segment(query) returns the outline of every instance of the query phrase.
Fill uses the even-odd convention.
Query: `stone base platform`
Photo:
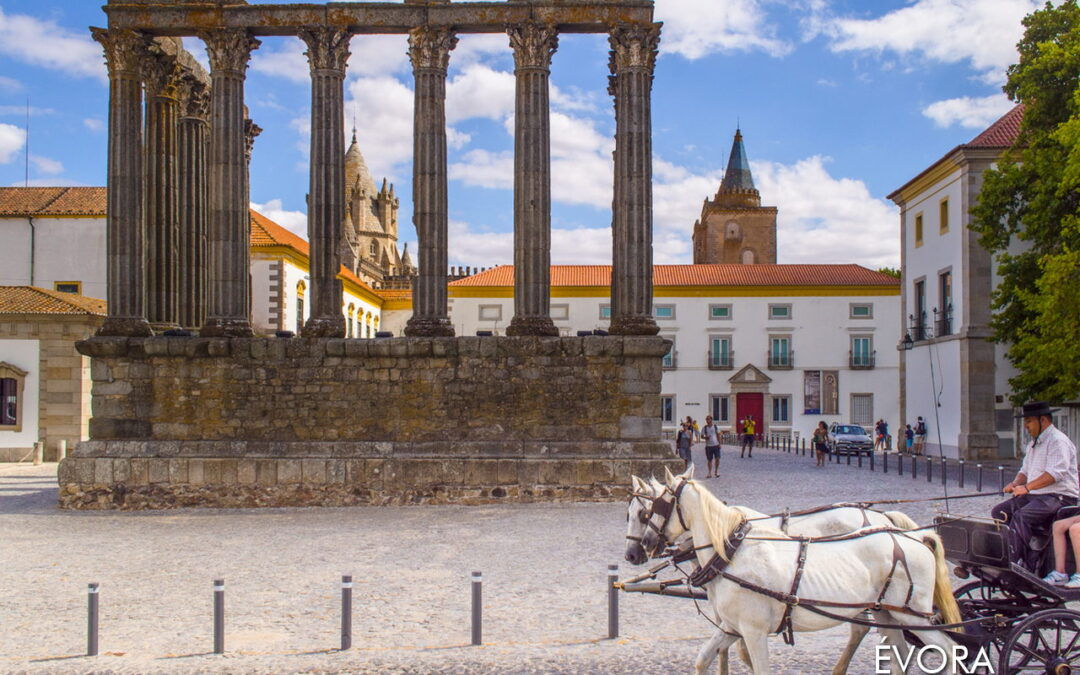
[[[81,442],[60,466],[60,505],[74,509],[339,505],[608,499],[625,497],[631,474],[651,475],[682,466],[660,438],[659,403],[661,360],[671,343],[656,337],[535,337],[394,338],[376,340],[158,337],[146,338],[94,338],[78,343],[79,351],[92,357],[93,407],[89,441]]]

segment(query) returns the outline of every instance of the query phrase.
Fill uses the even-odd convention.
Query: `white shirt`
[[[1074,497],[1080,497],[1080,485],[1078,475],[1076,447],[1066,435],[1051,424],[1040,433],[1036,440],[1029,442],[1020,471],[1026,476],[1029,483],[1044,473],[1048,473],[1057,481],[1044,487],[1031,490],[1031,494],[1057,494]]]
[[[712,447],[719,446],[720,442],[718,438],[717,429],[715,423],[713,424],[704,426],[701,431],[702,436],[705,438],[705,443],[707,447]]]

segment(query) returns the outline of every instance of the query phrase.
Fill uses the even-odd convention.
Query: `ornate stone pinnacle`
[[[347,61],[350,55],[349,44],[352,35],[349,31],[325,26],[300,30],[297,35],[304,41],[308,48],[306,52],[312,74],[319,70],[332,70],[344,73]]]
[[[458,39],[452,29],[422,26],[409,30],[409,47],[408,54],[414,70],[431,69],[446,70],[448,66],[449,52],[457,46]]]
[[[216,72],[229,72],[243,76],[249,63],[251,52],[260,46],[261,42],[250,34],[246,29],[238,28],[225,28],[202,32],[198,35],[205,42],[211,65],[211,76]]]
[[[126,74],[130,76],[139,74],[141,61],[149,42],[149,38],[138,32],[131,30],[117,30],[111,31],[101,28],[91,28],[92,37],[104,47],[105,59],[110,75]]]
[[[611,72],[616,75],[628,69],[644,69],[650,72],[654,69],[660,37],[661,22],[651,24],[618,24],[612,28],[609,37],[609,43],[611,47],[609,66]]]
[[[510,45],[513,50],[516,69],[535,68],[548,69],[551,63],[551,59],[558,46],[558,33],[554,25],[541,25],[533,21],[528,21],[523,24],[510,26],[506,29],[510,39]]]

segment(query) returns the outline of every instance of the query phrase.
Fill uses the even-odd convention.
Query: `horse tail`
[[[958,623],[962,620],[961,614],[953,593],[948,568],[945,561],[943,544],[939,536],[935,533],[925,533],[922,538],[923,543],[931,549],[935,558],[935,574],[934,603],[937,607],[943,622],[947,624]],[[963,627],[959,627],[959,632],[963,632]]]
[[[918,524],[915,521],[905,514],[899,511],[888,511],[883,514],[891,521],[893,525],[900,529],[907,530],[915,530],[919,528]]]

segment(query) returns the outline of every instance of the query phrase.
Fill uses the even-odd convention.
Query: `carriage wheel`
[[[1080,673],[1080,612],[1064,609],[1050,609],[1038,612],[1017,623],[1001,646],[998,673],[1004,675],[1019,673],[1045,673],[1053,675],[1069,675],[1075,672]]]

